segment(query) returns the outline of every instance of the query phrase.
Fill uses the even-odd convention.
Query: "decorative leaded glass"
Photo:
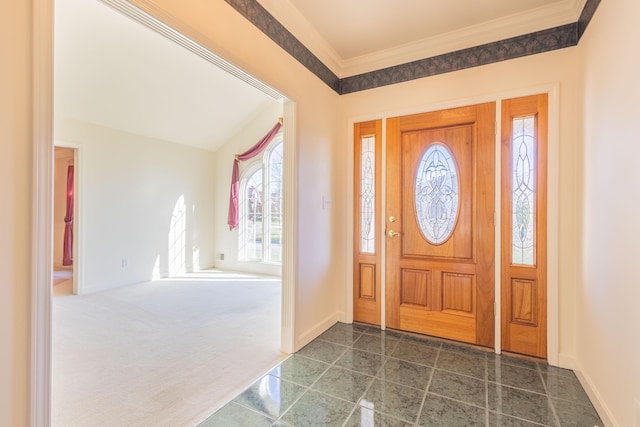
[[[536,213],[535,194],[536,171],[535,166],[535,121],[534,116],[513,119],[512,164],[512,264],[535,265],[535,217]]]
[[[248,178],[245,187],[243,212],[244,216],[243,220],[245,225],[244,234],[244,258],[248,260],[262,260],[263,247],[262,243],[263,239],[263,174],[262,169],[258,169]]]
[[[416,217],[423,236],[432,244],[440,244],[445,242],[452,234],[457,220],[459,200],[459,185],[457,168],[451,152],[445,145],[438,143],[429,147],[423,155],[418,166],[416,177],[415,198]]]
[[[272,262],[281,262],[282,230],[282,197],[283,191],[282,184],[283,162],[283,143],[279,142],[272,150],[268,158],[268,166],[269,198],[267,202],[269,207],[268,236],[268,260]]]
[[[361,144],[361,158],[360,165],[361,174],[360,179],[361,183],[360,187],[361,219],[360,217],[361,229],[361,247],[360,249],[362,253],[375,253],[375,153],[375,136],[362,137]]]

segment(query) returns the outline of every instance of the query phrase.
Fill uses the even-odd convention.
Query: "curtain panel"
[[[229,207],[228,216],[228,224],[231,230],[238,227],[239,223],[239,162],[248,160],[253,158],[260,154],[268,145],[271,141],[278,133],[282,126],[282,122],[280,120],[264,137],[248,150],[241,154],[235,156],[233,166],[231,182]]]

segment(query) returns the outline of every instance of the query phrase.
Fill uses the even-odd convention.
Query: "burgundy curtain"
[[[69,164],[67,175],[66,211],[64,220],[65,224],[64,236],[63,263],[64,266],[72,265],[73,241],[73,222],[74,200],[74,166]]]
[[[271,130],[268,134],[263,137],[260,141],[244,153],[235,156],[233,168],[230,192],[230,200],[228,216],[228,224],[231,230],[238,227],[239,216],[238,212],[239,182],[239,161],[244,161],[252,158],[260,154],[269,143],[276,135],[282,126],[282,122],[278,122]]]

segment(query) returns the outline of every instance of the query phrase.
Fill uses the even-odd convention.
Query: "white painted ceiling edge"
[[[277,92],[161,23],[145,14],[136,17],[136,9],[124,0],[55,0],[55,116],[73,119],[158,139],[214,151],[229,140],[256,117],[276,103],[281,103],[284,97]],[[118,11],[114,7],[142,21],[144,25]]]
[[[337,75],[341,78],[479,45],[574,22],[579,18],[587,0],[548,0],[541,2],[536,0],[520,1],[517,11],[500,9],[506,3],[519,4],[510,0],[472,0],[468,5],[488,9],[494,9],[490,15],[492,19],[482,21],[468,16],[465,20],[459,19],[459,1],[455,1],[391,0],[372,2],[368,0],[352,0],[363,9],[382,4],[387,6],[386,13],[393,13],[393,22],[415,22],[414,15],[424,16],[424,25],[419,29],[423,37],[412,40],[395,35],[393,27],[384,25],[384,20],[370,26],[348,25],[368,18],[355,7],[344,8],[343,0],[323,0],[321,9],[310,9],[315,0],[257,0],[266,9]],[[439,27],[445,31],[436,34],[430,33],[430,22],[438,21]],[[338,28],[343,36],[328,41],[329,30]],[[365,52],[354,56],[341,55],[337,52]],[[437,15],[427,13],[435,4],[439,7]],[[383,42],[375,35],[382,32],[387,40]],[[308,13],[303,13],[296,5],[307,7]],[[411,5],[403,8],[397,6],[404,4]]]

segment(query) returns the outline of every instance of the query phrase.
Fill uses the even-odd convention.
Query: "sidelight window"
[[[375,189],[376,185],[375,180],[375,136],[366,136],[361,139],[361,152],[360,201],[361,207],[360,211],[361,217],[361,252],[371,254],[375,253]]]
[[[535,120],[534,116],[513,119],[512,164],[512,257],[512,264],[529,265],[535,265],[535,234],[536,197]]]

